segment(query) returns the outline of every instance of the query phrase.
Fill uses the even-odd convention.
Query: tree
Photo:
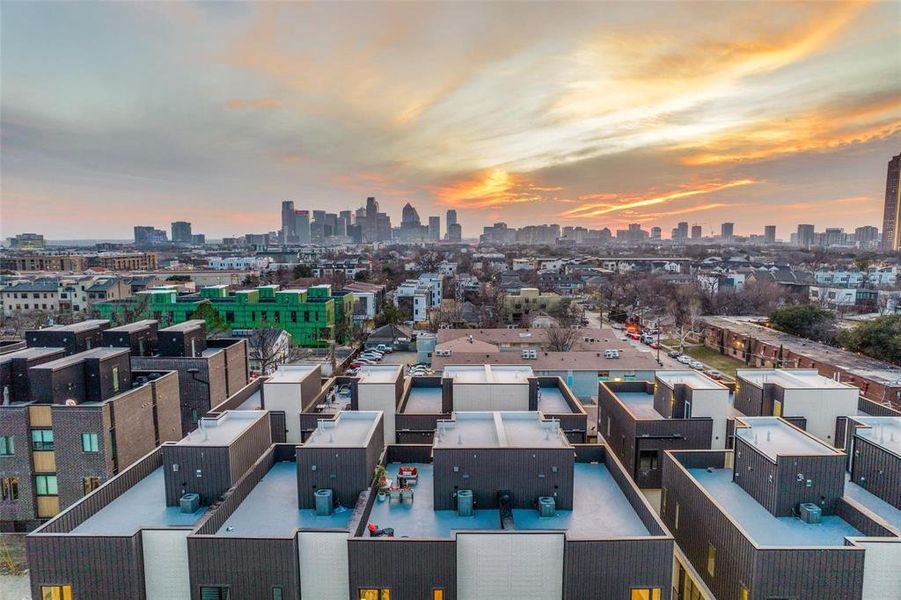
[[[698,286],[690,285],[675,285],[671,284],[665,292],[666,304],[666,313],[672,323],[673,333],[679,344],[679,352],[684,353],[685,342],[689,335],[699,332],[699,318],[702,313],[701,293]]]
[[[115,325],[122,325],[146,318],[149,312],[149,294],[135,294],[133,302],[128,302],[122,303],[112,315],[112,319]]]
[[[363,282],[367,282],[369,279],[369,275],[370,275],[369,271],[357,271],[353,277],[354,281]]]
[[[375,324],[377,328],[387,324],[396,325],[403,321],[403,312],[394,303],[389,300],[387,300],[383,303],[381,311],[375,316]]]
[[[559,352],[568,352],[572,346],[579,334],[579,330],[571,327],[558,327],[547,328],[546,333],[546,343],[548,350]]]
[[[313,277],[313,273],[311,267],[305,264],[297,264],[293,269],[293,275],[294,279],[307,278]]]
[[[814,340],[828,343],[832,342],[835,336],[836,320],[835,315],[832,311],[810,304],[801,304],[775,310],[770,314],[769,319],[772,326],[781,331]]]
[[[261,281],[258,275],[249,274],[243,279],[241,283],[242,287],[255,287],[259,286]]]
[[[868,356],[901,365],[901,315],[887,315],[861,323],[852,329],[840,332],[837,337],[837,341],[844,347],[852,351],[861,353]]]
[[[223,332],[229,329],[228,323],[224,320],[216,309],[208,301],[200,304],[196,310],[191,315],[191,319],[202,319],[206,321],[207,325],[207,329],[210,334],[214,334]]]

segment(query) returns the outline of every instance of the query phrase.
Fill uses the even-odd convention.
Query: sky
[[[293,200],[299,209],[353,210],[373,195],[398,224],[402,205],[411,201],[423,219],[456,208],[466,237],[499,220],[514,226],[549,223],[616,230],[632,223],[663,226],[665,238],[679,220],[718,232],[722,221],[736,222],[736,234],[760,233],[770,223],[785,240],[800,221],[826,227],[881,226],[887,161],[901,149],[901,3],[795,3],[703,2],[468,3],[4,2],[0,6],[0,236],[33,230],[53,239],[130,238],[135,224],[168,228],[170,221],[187,220],[211,238],[278,229],[281,201]]]

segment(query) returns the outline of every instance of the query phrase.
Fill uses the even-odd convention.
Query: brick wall
[[[86,406],[67,406],[55,405],[53,409],[53,426],[60,508],[64,509],[84,497],[83,478],[91,476],[99,478],[101,483],[113,475],[112,451],[109,435],[109,411],[104,405]],[[82,433],[96,433],[98,437],[98,452],[84,452],[82,446]]]
[[[16,477],[18,481],[19,501],[0,501],[0,523],[7,521],[26,521],[35,519],[34,493],[32,475],[30,431],[28,417],[28,409],[24,406],[2,406],[0,410],[0,431],[4,435],[12,435],[14,439],[15,451],[13,456],[0,456],[0,477]]]

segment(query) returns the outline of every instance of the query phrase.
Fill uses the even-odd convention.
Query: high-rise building
[[[901,154],[895,156],[889,161],[887,169],[887,176],[882,234],[882,246],[884,250],[895,251],[901,249]]]
[[[356,215],[356,223],[360,228],[360,238],[363,243],[369,243],[383,241],[388,241],[392,239],[392,234],[390,217],[387,214],[379,212],[379,204],[374,197],[368,197],[366,201],[366,205],[357,210]]]
[[[430,241],[440,241],[441,239],[440,216],[430,216],[428,219],[428,236]]]
[[[281,207],[281,228],[279,236],[281,243],[286,244],[296,243],[297,239],[297,235],[295,223],[295,211],[293,201],[283,201]]]
[[[872,244],[879,240],[879,231],[877,227],[871,226],[863,226],[855,229],[855,241],[860,245]]]
[[[799,224],[797,228],[797,234],[796,239],[797,245],[805,248],[809,248],[814,244],[815,238],[815,228],[813,224]]]
[[[402,210],[402,225],[407,223],[411,224],[420,225],[421,223],[420,218],[416,209],[409,203],[406,203]]]
[[[658,240],[662,238],[662,231],[661,227],[657,226],[655,226],[651,228],[650,235],[651,239],[655,239]]]
[[[457,211],[454,209],[448,209],[446,215],[446,219],[448,226],[452,225],[457,223]]]
[[[776,225],[766,225],[764,228],[764,242],[768,244],[774,244],[776,241]]]
[[[731,241],[734,237],[734,223],[722,223],[721,228],[721,236],[724,241]]]
[[[176,243],[186,243],[190,244],[193,240],[192,235],[192,228],[191,223],[182,221],[171,222],[171,240]]]
[[[447,225],[447,240],[451,242],[458,243],[462,241],[462,226],[458,223],[453,223]]]
[[[691,230],[691,239],[702,239],[703,235],[703,230],[701,225],[692,225]]]

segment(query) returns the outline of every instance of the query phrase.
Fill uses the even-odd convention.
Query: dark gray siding
[[[208,537],[204,536],[189,536],[188,543],[192,600],[200,600],[200,587],[205,585],[228,586],[233,599],[268,599],[272,597],[272,586],[282,586],[285,600],[299,600],[299,573],[296,543],[296,538],[279,539],[271,538],[241,538],[229,536]]]
[[[335,498],[345,507],[351,507],[355,505],[358,496],[363,490],[368,489],[373,477],[375,465],[370,468],[367,463],[367,453],[365,448],[323,448],[298,446],[297,451],[298,487],[298,507],[303,508],[315,508],[314,492],[318,489],[332,489]]]
[[[592,600],[629,599],[631,588],[639,587],[660,588],[663,600],[669,600],[671,592],[673,539],[647,539],[637,538],[624,540],[605,540],[593,541],[567,540],[565,544],[564,577],[564,600]]]
[[[359,588],[391,588],[392,598],[403,599],[430,599],[435,588],[443,588],[445,600],[456,600],[456,544],[454,540],[428,540],[368,538],[351,538],[348,543],[350,582],[349,598],[359,598]]]
[[[901,457],[894,454],[858,436],[855,435],[851,477],[853,481],[873,494],[896,507],[901,507]]]

